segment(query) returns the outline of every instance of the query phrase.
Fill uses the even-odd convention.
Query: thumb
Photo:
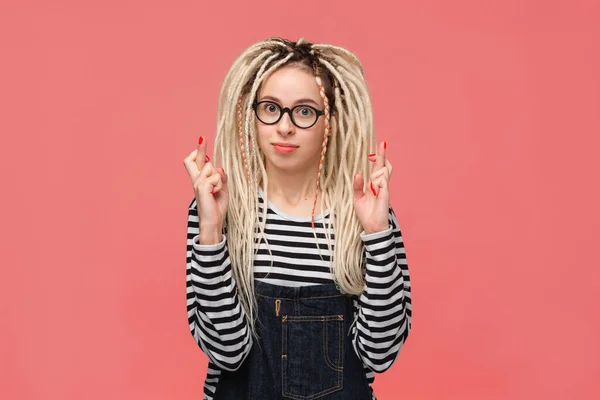
[[[355,174],[354,178],[353,187],[354,201],[357,201],[361,199],[364,195],[363,187],[364,185],[364,179],[361,174]]]
[[[211,194],[216,194],[222,187],[222,180],[219,174],[214,174],[210,176],[210,177],[206,179],[206,183],[208,183],[209,190]]]

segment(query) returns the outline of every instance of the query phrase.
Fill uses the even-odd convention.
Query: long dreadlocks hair
[[[361,62],[353,53],[341,47],[327,44],[312,44],[303,39],[294,42],[278,37],[273,37],[248,47],[234,62],[223,81],[219,97],[217,117],[217,128],[213,158],[228,171],[229,203],[225,224],[233,275],[236,282],[241,303],[253,332],[256,301],[254,290],[253,264],[255,253],[262,238],[265,242],[266,206],[259,218],[258,187],[262,184],[266,205],[268,181],[262,152],[259,147],[256,135],[256,119],[252,106],[262,82],[278,68],[291,65],[313,73],[324,102],[325,125],[320,161],[315,177],[316,192],[312,215],[314,233],[314,214],[319,190],[321,210],[329,210],[331,223],[335,232],[335,243],[331,265],[334,280],[343,292],[354,295],[362,293],[365,287],[363,249],[360,233],[362,228],[353,208],[353,181],[355,172],[365,177],[370,175],[369,161],[366,156],[375,147],[372,108]],[[330,251],[332,246],[329,234],[327,240]]]

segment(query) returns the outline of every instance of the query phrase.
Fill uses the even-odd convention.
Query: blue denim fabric
[[[344,295],[332,284],[295,288],[277,286],[257,281],[255,286],[258,304],[256,327],[260,339],[254,343],[248,357],[237,371],[223,371],[219,380],[214,400],[268,400],[274,399],[314,400],[372,400],[372,394],[367,382],[363,366],[353,349],[351,337],[348,333],[353,319],[352,297]]]

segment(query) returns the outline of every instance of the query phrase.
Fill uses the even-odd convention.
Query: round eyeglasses
[[[285,112],[289,115],[292,123],[299,128],[306,129],[315,125],[319,117],[325,114],[324,110],[318,110],[312,106],[304,105],[298,105],[292,108],[283,107],[272,101],[265,100],[258,102],[254,102],[252,106],[258,119],[264,124],[271,125],[278,123]]]

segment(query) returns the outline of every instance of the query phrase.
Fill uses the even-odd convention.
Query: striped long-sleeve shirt
[[[199,227],[196,200],[193,199],[188,209],[186,271],[187,308],[190,331],[196,342],[209,358],[208,372],[204,385],[204,400],[212,400],[222,370],[235,370],[243,363],[253,344],[253,338],[238,296],[227,247],[227,238],[224,234],[220,243],[213,245],[200,245],[198,241]],[[403,240],[396,216],[390,206],[388,230],[370,234],[360,234],[365,248],[366,291],[354,299],[354,321],[351,332],[355,352],[362,361],[367,381],[370,387],[374,381],[374,372],[383,372],[393,364],[410,331],[412,311],[411,300],[411,288]],[[265,231],[267,243],[262,239],[254,263],[254,280],[282,286],[303,286],[330,283],[334,280],[328,263],[331,257],[325,233],[329,216],[327,212],[315,217],[316,242],[310,219],[288,216],[268,202]],[[263,192],[259,190],[259,212],[264,205]],[[330,232],[334,247],[336,235]]]

